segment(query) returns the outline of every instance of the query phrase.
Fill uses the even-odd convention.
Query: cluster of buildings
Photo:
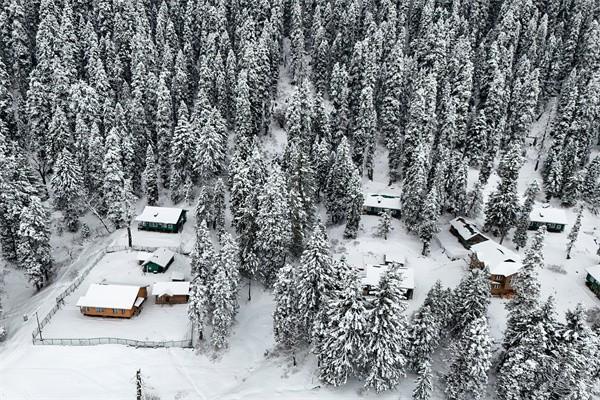
[[[140,313],[149,296],[153,296],[155,304],[183,304],[188,302],[189,296],[190,282],[184,281],[184,275],[179,272],[173,272],[169,281],[162,281],[149,285],[131,285],[98,283],[90,285],[85,295],[80,298],[76,304],[83,315],[120,318],[130,318]],[[135,220],[138,224],[138,229],[166,233],[176,233],[180,232],[186,220],[186,210],[175,208],[147,206]],[[152,252],[138,252],[136,258],[144,273],[162,274],[166,272],[175,259],[175,253],[166,248],[159,248]]]
[[[512,280],[523,266],[521,258],[518,254],[504,246],[495,242],[480,231],[474,223],[463,217],[457,217],[450,222],[450,231],[466,249],[471,250],[470,263],[470,268],[488,268],[490,275],[491,294],[495,296],[511,296],[514,292]],[[547,205],[534,207],[530,214],[528,229],[535,230],[544,224],[549,232],[560,232],[564,231],[567,221],[565,212],[560,209],[552,208]]]

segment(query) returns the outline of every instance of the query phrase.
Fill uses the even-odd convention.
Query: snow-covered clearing
[[[165,273],[154,274],[142,272],[142,267],[136,262],[136,251],[109,253],[96,265],[77,290],[65,298],[65,304],[57,313],[43,332],[44,338],[84,338],[113,337],[129,339],[158,341],[167,340],[182,340],[190,337],[190,329],[186,304],[174,305],[161,305],[155,304],[155,299],[151,292],[151,285],[156,282],[170,281],[171,272],[182,272],[189,281],[189,262],[186,257],[176,253],[174,261]],[[89,286],[94,283],[105,283],[144,286],[150,286],[148,296],[140,314],[130,319],[106,318],[99,318],[82,315],[76,305],[79,298],[85,294]]]

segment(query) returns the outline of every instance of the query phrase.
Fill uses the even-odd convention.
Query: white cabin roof
[[[385,209],[397,210],[401,210],[401,199],[399,195],[385,194],[378,194],[370,193],[365,195],[364,200],[364,207],[371,207]]]
[[[174,281],[184,281],[185,277],[183,272],[175,271],[171,273],[171,280]]]
[[[152,253],[151,257],[146,260],[143,265],[145,265],[151,262],[160,266],[161,267],[166,267],[173,258],[175,253],[165,248],[160,248]]]
[[[522,267],[521,259],[519,255],[507,248],[491,240],[488,240],[471,246],[471,250],[476,254],[478,260],[482,262],[489,270],[492,275],[496,275],[509,276],[514,274],[519,271]]]
[[[131,309],[137,301],[140,286],[107,284],[91,284],[85,295],[80,298],[77,303],[77,306],[82,307],[110,308],[119,309]]]
[[[458,233],[464,240],[468,240],[478,235],[486,236],[476,227],[475,223],[463,217],[458,217],[450,221],[450,224]]]
[[[150,252],[140,251],[136,253],[136,260],[144,262],[145,261],[146,261],[152,257],[152,253]]]
[[[600,282],[600,265],[596,265],[591,267],[586,268],[586,272],[590,275],[598,282]]]
[[[390,265],[381,264],[379,265],[372,265],[368,264],[361,271],[361,282],[363,286],[377,287],[382,276],[390,267]],[[414,271],[410,268],[402,267],[397,269],[402,273],[402,280],[401,287],[404,289],[415,289],[414,276]]]
[[[189,295],[190,282],[158,282],[153,284],[152,289],[152,294],[158,296],[169,295],[167,296],[182,295]]]
[[[565,211],[563,209],[555,208],[547,206],[537,206],[532,209],[529,217],[530,221],[544,223],[567,224],[567,219]]]
[[[150,222],[168,224],[177,224],[181,215],[184,210],[179,208],[160,207],[152,206],[146,206],[141,214],[136,217],[134,221],[145,222]]]

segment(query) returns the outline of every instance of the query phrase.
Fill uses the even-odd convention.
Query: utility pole
[[[38,327],[39,334],[40,340],[41,341],[43,342],[42,331],[40,324],[38,314],[36,310],[36,319]]]
[[[136,372],[136,400],[143,400],[142,387],[141,373],[141,369],[138,369]]]

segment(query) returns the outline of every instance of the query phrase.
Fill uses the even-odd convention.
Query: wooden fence
[[[63,291],[56,297],[56,303],[39,323],[32,333],[32,341],[34,345],[54,345],[77,346],[90,346],[106,344],[115,344],[124,345],[141,348],[168,348],[172,347],[187,348],[193,347],[191,337],[182,340],[172,341],[148,341],[110,337],[88,338],[43,338],[43,328],[50,322],[52,318],[65,303],[64,299],[77,289],[93,268],[98,264],[105,254],[112,251],[107,248],[92,258],[91,264]]]

